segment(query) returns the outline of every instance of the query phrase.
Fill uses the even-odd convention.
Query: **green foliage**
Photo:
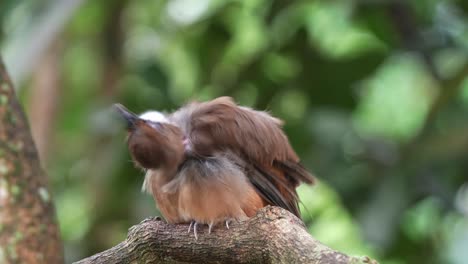
[[[60,87],[52,133],[48,138],[49,152],[45,166],[51,179],[62,234],[66,244],[68,262],[110,247],[125,237],[128,228],[146,217],[158,214],[151,197],[139,192],[144,174],[133,167],[124,142],[125,131],[110,114],[110,104],[119,101],[138,113],[148,109],[171,110],[192,99],[208,100],[221,95],[231,95],[241,104],[267,110],[286,121],[284,128],[306,167],[315,173],[320,181],[316,186],[300,186],[303,217],[311,234],[325,244],[349,254],[368,255],[385,263],[461,263],[467,259],[468,227],[466,206],[458,206],[466,179],[468,92],[468,22],[466,1],[401,1],[399,5],[391,1],[302,1],[228,0],[110,1],[85,1],[67,21],[62,33],[58,34],[54,51],[58,53]],[[18,35],[24,37],[36,28],[56,3],[52,1],[10,0],[0,3],[1,49],[13,43],[23,43],[15,51],[28,51],[37,45],[36,41],[13,41]],[[22,79],[20,96],[28,110],[37,99],[31,95],[38,85],[35,78]],[[36,69],[47,67],[40,57]]]
[[[359,227],[352,217],[343,206],[336,192],[325,184],[321,183],[313,187],[307,186],[301,186],[298,191],[302,201],[301,208],[304,221],[309,224],[309,231],[317,239],[323,243],[335,249],[356,255],[373,255],[371,248],[363,240],[360,234]]]
[[[307,11],[305,15],[305,19],[306,27],[311,37],[311,41],[315,43],[321,51],[331,58],[341,59],[349,57],[359,56],[361,53],[385,49],[385,44],[377,38],[374,34],[364,27],[352,22],[352,13],[355,5],[349,1],[316,1],[307,6]]]
[[[411,55],[403,54],[388,59],[376,72],[370,79],[363,82],[364,93],[360,104],[355,113],[355,117],[357,129],[363,133],[375,134],[395,140],[407,140],[413,138],[420,130],[435,95],[437,91],[430,77],[419,61],[411,58]]]

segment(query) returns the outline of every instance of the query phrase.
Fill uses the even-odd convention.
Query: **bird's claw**
[[[192,227],[195,221],[191,221],[188,229],[188,233],[190,233]]]
[[[198,222],[194,221],[191,221],[189,226],[188,229],[188,233],[190,233],[193,226],[193,230],[194,234],[196,240],[198,240],[198,234],[197,232]],[[209,222],[211,223],[207,224],[209,228],[208,231],[209,234],[211,234],[212,229],[214,225],[214,222]]]
[[[194,225],[194,235],[196,240],[198,240],[197,230],[197,226],[198,224],[195,220]]]
[[[213,222],[212,221],[209,225],[208,223],[209,228],[208,232],[209,230],[209,234],[211,234],[211,231],[213,226]]]
[[[197,231],[197,227],[198,223],[195,221],[191,221],[188,229],[188,233],[190,233],[193,226],[193,230],[196,241],[198,238]]]

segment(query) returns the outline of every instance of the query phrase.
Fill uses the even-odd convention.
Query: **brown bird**
[[[115,107],[128,123],[128,145],[133,161],[147,172],[142,189],[152,194],[162,214],[169,223],[190,223],[189,233],[193,223],[195,237],[197,237],[197,224],[209,224],[209,233],[214,224],[225,222],[228,229],[230,220],[238,220],[253,216],[261,208],[267,205],[279,206],[300,217],[296,187],[302,182],[313,184],[314,178],[301,164],[282,129],[282,121],[263,111],[257,111],[247,107],[239,106],[230,97],[222,97],[206,102],[193,102],[168,115],[153,111],[137,116],[118,103]]]

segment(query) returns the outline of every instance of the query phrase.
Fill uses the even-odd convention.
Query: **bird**
[[[315,183],[315,177],[302,165],[298,156],[291,146],[287,137],[282,128],[284,122],[265,111],[255,110],[249,107],[239,105],[230,97],[224,96],[208,101],[191,101],[172,113],[164,113],[151,110],[138,115],[119,104],[114,105],[115,109],[125,121],[128,133],[127,140],[128,149],[135,165],[146,172],[142,189],[153,196],[159,210],[168,223],[190,223],[188,233],[193,226],[194,237],[198,240],[197,229],[198,224],[208,225],[210,234],[213,226],[222,223],[229,229],[229,223],[234,220],[245,220],[255,215],[259,209],[269,205],[282,207],[300,218],[299,201],[296,189],[301,183],[311,184]]]

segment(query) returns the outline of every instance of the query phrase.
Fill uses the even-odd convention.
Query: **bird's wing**
[[[208,156],[217,151],[229,150],[244,158],[248,165],[247,175],[252,184],[265,201],[269,204],[282,207],[299,216],[298,201],[295,189],[301,182],[313,183],[314,178],[299,162],[299,158],[290,145],[288,139],[281,128],[282,122],[267,113],[236,105],[230,97],[221,97],[211,101],[200,103],[193,103],[179,110],[187,120],[185,130],[189,137],[194,153],[203,156]]]

